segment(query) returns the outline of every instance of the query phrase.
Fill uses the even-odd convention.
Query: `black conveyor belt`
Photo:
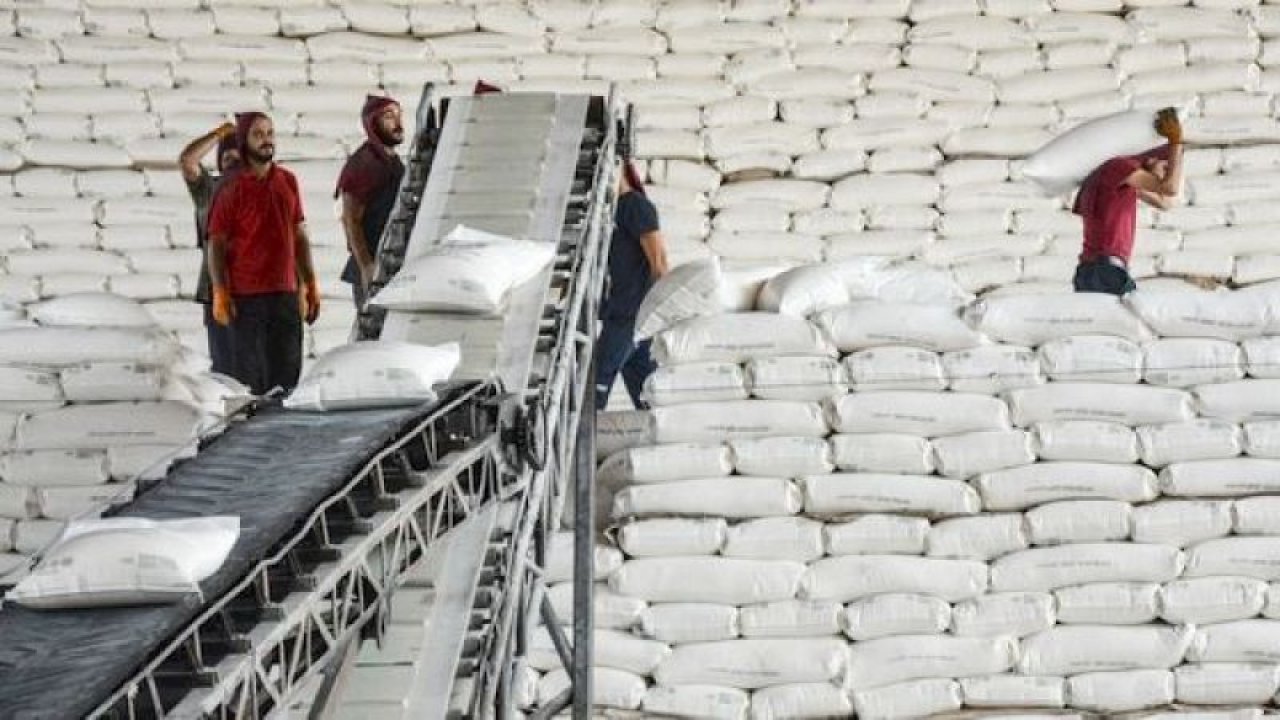
[[[223,568],[201,585],[207,600],[217,599],[244,577],[272,547],[285,538],[325,499],[343,486],[386,445],[429,416],[433,406],[314,414],[267,408],[246,421],[232,426],[225,434],[115,515],[162,519],[218,515],[239,515],[242,532]],[[83,717],[135,674],[150,657],[201,613],[201,605],[194,600],[180,604],[149,607],[36,612],[8,602],[0,611],[0,720],[71,720]],[[445,392],[440,404],[444,404],[454,392]]]

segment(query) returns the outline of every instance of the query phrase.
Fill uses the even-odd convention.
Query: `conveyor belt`
[[[221,597],[323,500],[340,489],[385,446],[431,414],[432,407],[321,414],[269,409],[235,426],[192,459],[178,466],[168,477],[121,509],[118,515],[157,518],[239,515],[242,532],[226,564],[201,586],[207,598]],[[202,606],[194,600],[177,605],[97,610],[35,611],[7,602],[0,611],[0,718],[83,718],[133,674],[166,641],[195,618]]]

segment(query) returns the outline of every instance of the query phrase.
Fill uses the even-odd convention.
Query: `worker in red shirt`
[[[1128,270],[1134,244],[1138,199],[1160,209],[1169,209],[1181,191],[1183,179],[1183,161],[1182,129],[1174,108],[1166,108],[1158,112],[1155,124],[1156,132],[1167,140],[1167,144],[1141,155],[1112,158],[1093,171],[1080,187],[1072,210],[1083,219],[1084,242],[1074,280],[1076,292],[1095,292],[1123,295],[1137,288]]]
[[[212,285],[212,310],[215,321],[230,328],[233,347],[233,375],[260,396],[277,387],[289,392],[297,383],[302,362],[302,318],[312,324],[318,315],[320,303],[297,180],[292,173],[274,163],[274,132],[272,120],[262,113],[252,112],[236,116],[236,137],[244,169],[221,187],[210,213],[208,262]]]
[[[375,270],[375,259],[380,238],[394,208],[405,167],[394,149],[405,139],[400,104],[390,97],[369,95],[360,113],[367,140],[348,159],[339,175],[336,191],[342,202],[342,221],[350,257],[342,272],[341,280],[352,284],[353,297],[357,310],[362,310]]]

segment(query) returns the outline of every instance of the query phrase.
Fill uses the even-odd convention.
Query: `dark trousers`
[[[219,325],[212,317],[212,304],[203,302],[204,322],[207,333],[207,340],[211,363],[211,372],[227,375],[232,375],[234,368],[233,341],[233,334],[230,327]]]
[[[255,395],[261,395],[278,386],[288,392],[296,386],[301,371],[303,326],[297,293],[287,292],[235,297],[236,315],[230,326],[233,338],[234,358],[232,376],[248,386]]]
[[[634,340],[634,319],[603,318],[602,328],[595,350],[596,376],[596,408],[602,411],[607,405],[609,396],[617,376],[621,372],[626,388],[634,406],[640,410],[648,406],[641,399],[644,381],[657,368],[650,356],[650,340],[636,344]]]
[[[361,312],[367,299],[367,292],[363,284],[359,279],[351,283],[353,301],[357,312]]]
[[[1125,267],[1113,264],[1105,260],[1079,263],[1073,281],[1075,292],[1104,293],[1120,296],[1136,290],[1136,284]]]

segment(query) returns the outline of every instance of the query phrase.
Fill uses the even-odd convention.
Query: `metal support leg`
[[[575,517],[574,522],[574,629],[572,678],[573,682],[573,719],[578,720],[590,720],[593,694],[592,678],[594,609],[593,604],[594,580],[593,576],[595,483],[595,402],[594,361],[586,364],[587,377],[577,432],[574,460]]]

